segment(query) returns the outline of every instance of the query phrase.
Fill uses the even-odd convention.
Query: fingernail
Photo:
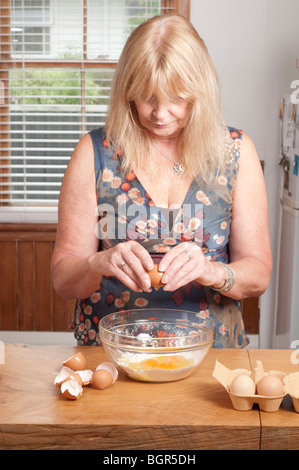
[[[169,280],[169,279],[168,275],[163,275],[162,279],[161,280],[163,284],[166,284]]]
[[[165,266],[163,264],[159,264],[159,268],[157,269],[161,272],[164,272],[165,270]]]
[[[146,288],[150,288],[151,287],[151,283],[150,279],[148,279],[146,278],[144,282],[144,284]]]

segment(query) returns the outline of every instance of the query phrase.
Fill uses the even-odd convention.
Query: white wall
[[[296,67],[296,58],[299,58],[299,0],[191,0],[191,22],[205,41],[217,69],[221,83],[224,114],[228,124],[244,130],[254,141],[261,160],[265,160],[265,176],[269,201],[271,243],[274,261],[274,267],[270,286],[261,299],[260,347],[265,348],[275,347],[276,292],[279,232],[279,122],[278,118],[280,95],[284,92],[291,92],[290,85],[292,81],[299,78],[299,71]]]

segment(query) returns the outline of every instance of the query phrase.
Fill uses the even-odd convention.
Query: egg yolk
[[[130,363],[130,367],[136,370],[153,369],[180,369],[188,366],[192,364],[192,360],[184,358],[183,356],[178,356],[168,356],[167,357],[161,356],[157,356],[153,358],[145,359],[137,363]]]

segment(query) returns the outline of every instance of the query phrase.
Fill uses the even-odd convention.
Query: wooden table
[[[60,449],[151,450],[246,449],[299,449],[299,414],[294,411],[290,400],[285,399],[280,410],[275,413],[260,412],[257,407],[243,413],[233,409],[228,395],[222,386],[211,376],[216,359],[229,368],[250,368],[255,366],[256,359],[262,360],[266,370],[277,369],[287,372],[298,370],[299,366],[291,363],[290,358],[291,351],[263,350],[224,350],[212,349],[203,363],[193,375],[183,380],[170,383],[146,383],[134,381],[120,374],[119,379],[111,388],[101,391],[86,387],[81,397],[75,401],[66,400],[52,383],[64,360],[79,350],[84,352],[90,369],[94,370],[98,364],[108,359],[101,347],[86,347],[34,346],[15,344],[5,344],[5,363],[0,366],[0,449]]]

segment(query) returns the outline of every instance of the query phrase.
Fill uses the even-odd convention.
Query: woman
[[[240,309],[240,299],[262,295],[269,283],[272,265],[268,228],[267,199],[261,166],[254,146],[249,137],[240,131],[225,127],[221,111],[218,78],[204,42],[187,20],[177,14],[153,18],[139,26],[128,39],[116,69],[105,128],[95,130],[83,137],[75,148],[61,187],[57,236],[52,265],[54,285],[60,295],[67,298],[78,298],[74,321],[76,339],[82,344],[99,344],[98,322],[101,317],[116,310],[143,307],[164,307],[200,311],[215,318],[217,325],[214,347],[243,347],[248,343]],[[159,266],[164,286],[158,290],[152,289],[148,273],[153,267],[153,254],[163,254]]]

